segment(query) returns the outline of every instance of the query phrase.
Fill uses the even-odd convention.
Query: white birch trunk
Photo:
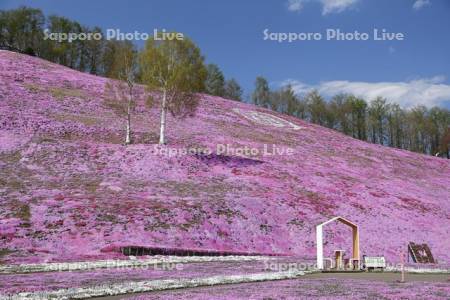
[[[166,91],[164,88],[163,95],[162,105],[161,112],[160,131],[160,137],[159,144],[165,144],[165,135],[166,117]]]
[[[126,132],[126,137],[125,144],[131,144],[131,117],[129,112],[127,115]]]
[[[125,143],[126,145],[131,144],[131,118],[132,100],[133,102],[132,95],[132,88],[130,85],[129,96],[129,100],[127,106],[127,113],[126,132],[126,138]]]

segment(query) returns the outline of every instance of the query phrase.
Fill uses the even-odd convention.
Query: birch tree
[[[132,144],[131,116],[136,104],[135,85],[136,61],[136,52],[131,43],[124,43],[116,46],[117,48],[114,54],[114,62],[110,71],[110,77],[117,79],[106,83],[106,93],[107,97],[106,102],[107,106],[113,109],[117,115],[125,118],[125,144]]]
[[[148,40],[140,58],[140,64],[143,82],[147,85],[150,91],[157,92],[161,104],[160,123],[160,133],[159,144],[166,144],[165,132],[167,123],[167,112],[170,112],[173,116],[184,117],[193,115],[198,105],[198,92],[203,91],[207,73],[204,63],[204,59],[200,52],[199,48],[189,39],[185,37],[181,40],[177,39],[169,40],[161,40],[159,36]]]

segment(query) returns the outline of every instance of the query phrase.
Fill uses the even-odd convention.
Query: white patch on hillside
[[[254,111],[245,111],[234,107],[233,111],[240,114],[246,118],[259,124],[266,126],[272,126],[280,128],[286,128],[284,127],[290,128],[295,130],[304,129],[304,127],[300,126],[288,121],[270,114]]]

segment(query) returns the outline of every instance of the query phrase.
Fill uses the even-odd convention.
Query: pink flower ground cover
[[[328,299],[373,300],[394,300],[425,299],[430,300],[445,299],[449,299],[450,295],[450,285],[446,282],[425,282],[417,281],[402,283],[380,281],[337,279],[333,278],[321,279],[311,279],[302,278],[295,280],[289,280],[231,285],[227,285],[189,289],[166,291],[133,296],[125,298],[129,300],[139,300],[190,299],[195,300],[218,299],[225,299],[229,300],[246,299],[319,299],[324,300]]]
[[[119,247],[128,245],[292,254],[315,258],[315,226],[333,216],[340,215],[357,223],[361,229],[361,254],[386,256],[389,262],[398,261],[398,249],[406,250],[407,242],[428,243],[439,262],[449,262],[450,194],[450,161],[358,141],[334,131],[250,105],[203,94],[196,116],[185,119],[168,118],[168,146],[156,147],[158,135],[158,103],[151,109],[146,108],[143,101],[139,102],[133,120],[135,145],[122,146],[123,121],[104,105],[104,90],[107,79],[82,73],[35,58],[0,50],[0,246],[0,260],[4,263],[14,263],[77,260],[120,257]],[[262,150],[256,155],[243,158],[233,154],[187,155],[166,155],[167,151],[182,150],[188,148],[215,148],[227,144],[231,147],[252,147]],[[330,225],[325,233],[325,255],[330,256],[333,249],[343,248],[349,251],[351,232],[343,225]],[[286,126],[249,118],[247,113],[256,111],[264,116],[273,115],[297,126]],[[293,155],[279,154],[263,155],[264,145],[293,150]],[[139,93],[145,94],[143,87],[138,87]]]
[[[196,263],[176,263],[161,265],[152,265],[143,267],[129,268],[88,270],[84,271],[51,272],[47,273],[13,274],[0,274],[0,295],[5,295],[26,292],[49,291],[67,288],[88,287],[114,284],[132,281],[143,281],[163,279],[186,278],[203,278],[220,275],[237,275],[258,273],[284,271],[271,268],[268,262],[260,261],[248,261],[246,262],[218,262]],[[281,259],[276,261],[283,264],[282,266],[288,267],[294,260],[286,259]]]

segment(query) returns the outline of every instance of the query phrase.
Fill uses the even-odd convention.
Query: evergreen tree
[[[217,65],[213,64],[209,64],[207,66],[206,65],[207,75],[205,83],[205,89],[206,93],[211,95],[218,96],[222,96],[224,95],[225,83],[224,75],[223,74]]]
[[[269,86],[267,81],[264,77],[260,76],[259,75],[256,79],[255,84],[255,89],[253,93],[252,94],[252,100],[253,104],[267,108],[269,106],[270,98],[270,91]]]
[[[241,101],[243,92],[242,89],[236,80],[232,78],[232,79],[227,80],[225,83],[224,97],[228,99],[239,101]]]
[[[296,116],[298,111],[298,100],[293,90],[291,85],[287,85],[270,94],[269,102],[272,109],[277,111],[283,113],[294,116]]]
[[[325,101],[321,95],[315,90],[314,90],[307,94],[306,99],[309,114],[311,122],[321,125],[325,125],[326,115],[326,105]]]

